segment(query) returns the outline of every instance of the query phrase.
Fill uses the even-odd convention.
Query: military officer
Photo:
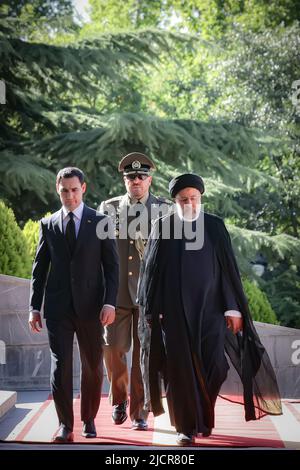
[[[127,418],[129,376],[126,359],[126,355],[132,344],[132,359],[130,379],[130,399],[129,412],[132,423],[132,429],[139,430],[147,430],[148,409],[144,402],[144,389],[140,367],[140,344],[138,336],[138,328],[139,308],[136,302],[137,285],[141,260],[143,256],[144,248],[151,230],[151,226],[157,217],[163,215],[170,207],[165,199],[156,197],[149,192],[152,180],[151,171],[155,170],[155,165],[148,156],[138,152],[134,152],[123,157],[119,164],[118,169],[123,175],[126,190],[126,194],[101,202],[100,211],[109,214],[114,220],[120,263],[119,279],[120,283],[117,299],[116,318],[114,324],[107,327],[105,334],[106,345],[104,349],[105,364],[110,385],[110,401],[113,407],[112,414],[113,422],[117,425],[122,424]]]

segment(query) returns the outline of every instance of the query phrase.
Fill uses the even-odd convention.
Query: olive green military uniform
[[[161,205],[167,203],[165,199],[156,197],[149,193],[138,202],[131,200],[128,194],[110,199],[101,204],[100,211],[110,214],[114,221],[118,247],[120,268],[119,273],[119,287],[117,299],[116,318],[114,323],[105,328],[105,337],[106,345],[104,349],[105,364],[110,384],[110,400],[112,405],[120,404],[128,399],[128,390],[129,378],[126,359],[126,354],[132,345],[132,362],[130,380],[130,404],[129,413],[132,420],[139,419],[147,419],[148,411],[144,405],[144,390],[140,367],[140,344],[137,331],[138,327],[139,308],[136,302],[137,286],[139,275],[141,257],[152,225],[157,217],[155,214]],[[135,232],[135,237],[124,236],[123,228],[127,218],[129,224],[135,217],[128,215],[133,204],[137,206],[140,213],[147,218],[147,229],[148,235],[141,232]]]

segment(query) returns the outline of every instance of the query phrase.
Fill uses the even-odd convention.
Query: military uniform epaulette
[[[104,201],[105,204],[116,203],[120,201],[124,196],[122,194],[121,196],[117,196]]]
[[[159,196],[155,196],[159,203],[162,203],[173,204],[173,202],[167,198]]]

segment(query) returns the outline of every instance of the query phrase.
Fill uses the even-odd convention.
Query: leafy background
[[[300,327],[299,162],[299,109],[292,100],[294,82],[300,79],[300,34],[298,1],[224,0],[158,0],[146,1],[88,0],[87,20],[79,18],[70,0],[3,1],[0,5],[0,78],[6,84],[6,105],[0,105],[0,196],[5,206],[12,209],[18,225],[33,250],[32,241],[36,239],[36,224],[30,225],[46,213],[56,210],[60,205],[54,190],[56,172],[63,166],[76,165],[86,172],[88,187],[86,202],[95,208],[104,199],[124,192],[122,179],[117,170],[118,159],[132,150],[144,151],[154,159],[158,169],[153,180],[153,192],[166,196],[169,179],[182,172],[193,171],[203,175],[206,185],[204,208],[224,218],[230,232],[243,276],[263,290],[281,324]],[[256,277],[251,267],[259,253],[267,260],[267,268],[261,278]],[[2,248],[0,258],[7,261],[6,249]],[[6,224],[0,225],[4,240]],[[1,271],[5,273],[7,264],[1,264]]]

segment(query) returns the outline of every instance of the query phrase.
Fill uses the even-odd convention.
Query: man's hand
[[[29,321],[28,321],[31,331],[36,333],[40,332],[42,328],[42,324],[41,317],[40,313],[36,311],[31,311],[29,315]]]
[[[235,334],[243,330],[243,320],[241,317],[227,316],[226,315],[226,320],[227,328],[231,329],[231,331]]]
[[[110,306],[104,305],[100,313],[100,322],[101,322],[103,326],[107,326],[113,323],[115,319],[115,308],[114,308]]]

